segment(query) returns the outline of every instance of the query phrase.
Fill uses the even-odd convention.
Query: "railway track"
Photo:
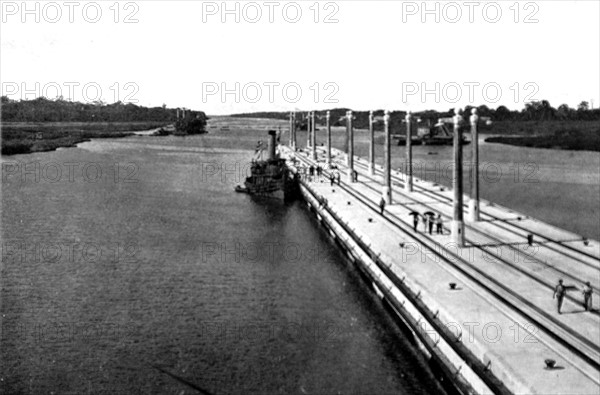
[[[539,283],[544,285],[550,289],[554,289],[554,284],[547,281],[511,261],[501,257],[485,244],[478,243],[468,238],[464,238],[472,245],[480,249],[484,249],[488,255],[494,256],[494,258],[531,277]],[[576,276],[569,272],[555,266],[550,265],[545,261],[537,257],[533,254],[528,254],[526,258],[547,269],[555,272],[557,277],[564,277],[579,283],[583,283],[587,280]],[[471,227],[468,222],[464,224],[466,228],[491,242],[492,245],[502,244],[513,250],[515,254],[522,254],[521,250],[513,245],[502,240],[472,226]],[[409,199],[428,210],[434,210],[440,212],[437,209],[410,196],[404,195],[405,198]],[[588,267],[596,271],[593,275],[600,276],[600,268],[575,258],[570,257],[575,261]],[[379,181],[366,174],[362,174],[361,177],[369,179],[375,183]],[[544,243],[543,248],[547,248],[558,253],[562,253],[558,250]],[[600,294],[600,288],[594,284],[592,287],[596,294]],[[374,187],[363,182],[362,184],[375,191],[378,192]],[[443,203],[451,207],[451,202],[444,199]],[[494,225],[510,232],[510,230],[496,224]],[[436,197],[447,198],[438,194],[432,194]],[[443,218],[451,219],[450,216],[443,214]],[[358,165],[362,167],[366,166],[361,163]],[[416,188],[424,190],[421,186]]]
[[[536,305],[527,298],[515,292],[479,267],[469,262],[462,257],[451,252],[446,254],[438,253],[435,247],[435,243],[426,237],[417,238],[413,235],[412,227],[399,217],[391,213],[387,212],[383,219],[401,231],[407,236],[416,240],[421,243],[427,244],[430,249],[447,265],[461,273],[473,283],[478,285],[508,308],[533,323],[538,329],[582,359],[596,371],[600,371],[600,346],[549,314],[543,309]],[[348,187],[345,183],[341,183],[339,187],[372,210],[379,214],[378,202],[376,198],[380,192],[376,190],[372,196],[368,196],[363,193]],[[309,167],[314,162],[297,154],[297,159]],[[453,255],[453,259],[448,259],[448,255]],[[597,315],[593,318],[597,321]],[[374,188],[368,185],[369,189]]]
[[[546,247],[571,259],[577,260],[584,264],[600,271],[600,257],[581,250],[572,246],[563,243],[547,235],[542,234],[520,226],[515,223],[500,222],[504,219],[480,210],[480,215],[485,216],[494,221],[494,225],[508,232],[510,232],[524,239],[527,234],[531,234],[552,244],[545,243]],[[427,196],[432,196],[445,202],[450,206],[452,203],[452,199],[439,193],[427,189],[413,183],[413,189]],[[360,158],[355,158],[354,164],[366,170],[368,169],[368,165]],[[582,256],[591,259],[587,262],[575,256],[569,254],[562,250],[568,250]],[[392,173],[392,179],[403,186],[405,180]],[[375,168],[375,173],[383,174],[383,171]],[[367,173],[362,176],[370,177]],[[463,207],[467,208],[467,204],[463,204]]]

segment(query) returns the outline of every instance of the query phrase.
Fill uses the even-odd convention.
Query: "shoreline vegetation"
[[[600,109],[590,109],[587,102],[581,102],[576,109],[564,104],[554,109],[547,100],[528,102],[522,110],[510,110],[504,106],[493,109],[484,105],[476,107],[479,117],[490,117],[491,125],[480,121],[479,130],[480,135],[493,135],[485,139],[486,142],[536,148],[548,148],[566,150],[577,150],[600,151]],[[419,124],[435,124],[439,118],[451,117],[454,113],[453,108],[448,111],[441,112],[430,110],[413,113],[413,118],[422,120]],[[257,112],[259,113],[233,114],[230,117],[266,118],[284,120],[289,119],[289,112]],[[406,111],[392,111],[390,123],[392,134],[405,134],[405,126],[403,122]],[[353,111],[353,125],[356,129],[369,130],[368,111]],[[330,109],[331,126],[345,126],[345,116],[347,108]],[[467,106],[464,111],[465,127],[464,133],[468,135],[468,118],[471,113],[472,106]],[[325,121],[325,110],[317,112],[317,123],[324,127]],[[306,130],[306,121],[304,113],[300,113],[298,127],[302,130]],[[382,121],[374,124],[374,130],[383,131]],[[375,117],[382,117],[385,112],[381,109],[373,112]]]
[[[176,135],[180,136],[206,133],[207,116],[202,111],[185,110],[185,118],[183,110],[166,108],[166,106],[150,108],[118,102],[113,104],[99,102],[88,104],[66,101],[61,99],[51,100],[42,97],[32,100],[13,101],[4,96],[1,99],[2,126],[0,131],[1,137],[1,155],[10,155],[50,151],[60,148],[73,147],[77,144],[95,138],[117,138],[131,136],[137,131],[157,130],[154,135]]]
[[[36,99],[17,101],[1,96],[2,127],[0,131],[2,144],[2,155],[9,155],[48,151],[61,147],[73,147],[77,144],[95,138],[116,138],[130,136],[135,132],[156,129],[155,136],[175,135],[180,136],[206,133],[207,118],[204,112],[163,107],[148,108],[119,102],[111,104],[100,102],[86,104],[59,99],[51,100],[41,97]],[[486,138],[485,142],[537,148],[600,151],[600,109],[590,109],[587,102],[583,102],[575,109],[564,104],[555,109],[546,100],[527,103],[522,110],[510,110],[503,106],[493,109],[484,105],[477,107],[479,117],[490,117],[492,123],[480,122],[479,132],[483,135],[494,135]],[[435,124],[438,119],[453,116],[453,109],[445,112],[430,110],[412,113],[414,117],[424,123]],[[258,118],[288,120],[289,112],[254,112],[256,113],[233,114],[229,117]],[[404,119],[406,111],[392,111],[390,124],[392,133],[403,134],[405,129]],[[331,126],[345,126],[346,108],[331,109]],[[368,130],[368,111],[354,111],[354,128]],[[301,112],[298,128],[306,131],[306,120]],[[318,113],[318,124],[325,125],[324,110]],[[466,122],[473,106],[466,106],[463,116]],[[381,121],[373,126],[378,132],[384,128]],[[382,118],[384,110],[376,110],[373,116]]]
[[[544,135],[521,137],[523,136],[498,136],[486,138],[484,142],[493,143],[498,143],[523,147],[566,150],[581,151],[593,151],[600,152],[600,127],[595,130],[588,131],[574,130],[569,130],[559,131],[551,135]]]

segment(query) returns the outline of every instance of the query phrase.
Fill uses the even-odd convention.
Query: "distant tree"
[[[468,119],[472,113],[473,106],[467,105],[463,110],[462,116]]]
[[[535,120],[540,121],[554,119],[556,111],[550,104],[546,99],[541,101],[533,101],[526,103],[525,107],[522,113],[524,114],[526,120]]]
[[[495,114],[495,119],[499,121],[508,120],[510,119],[512,114],[510,110],[506,107],[501,105],[496,109]]]
[[[486,116],[490,116],[494,115],[492,113],[493,110],[490,110],[486,105],[481,105],[477,107],[478,115],[481,116],[488,117]]]
[[[561,104],[558,108],[556,112],[557,118],[564,120],[571,118],[571,114],[573,110],[566,104]]]
[[[177,121],[175,126],[177,135],[190,135],[206,133],[205,126],[206,128],[206,117],[203,112],[195,113],[191,113],[186,114],[186,117]]]
[[[577,110],[580,111],[585,111],[589,110],[589,103],[586,101],[582,101],[578,106]]]

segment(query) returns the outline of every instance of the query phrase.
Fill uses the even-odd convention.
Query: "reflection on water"
[[[371,299],[356,275],[299,202],[289,205],[233,193],[233,186],[239,183],[257,140],[266,137],[263,128],[250,132],[232,131],[192,137],[136,137],[88,142],[78,148],[4,158],[3,162],[19,160],[22,165],[2,183],[3,258],[1,276],[0,393],[190,393],[190,388],[161,372],[161,368],[214,394],[241,393],[437,393],[441,391],[417,352],[397,332],[378,304]]]

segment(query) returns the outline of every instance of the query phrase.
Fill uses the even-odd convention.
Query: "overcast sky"
[[[526,100],[548,100],[555,108],[564,103],[574,107],[583,100],[600,105],[600,1],[568,1],[427,2],[428,15],[421,2],[369,1],[225,2],[175,1],[37,2],[27,1],[28,14],[19,2],[2,1],[1,53],[0,68],[3,94],[17,100],[45,94],[53,99],[60,92],[66,100],[91,101],[97,98],[109,103],[118,100],[150,106],[186,107],[216,114],[262,111],[346,107],[361,110],[382,108],[420,110],[484,104],[494,108],[502,104],[512,109],[522,109]]]

